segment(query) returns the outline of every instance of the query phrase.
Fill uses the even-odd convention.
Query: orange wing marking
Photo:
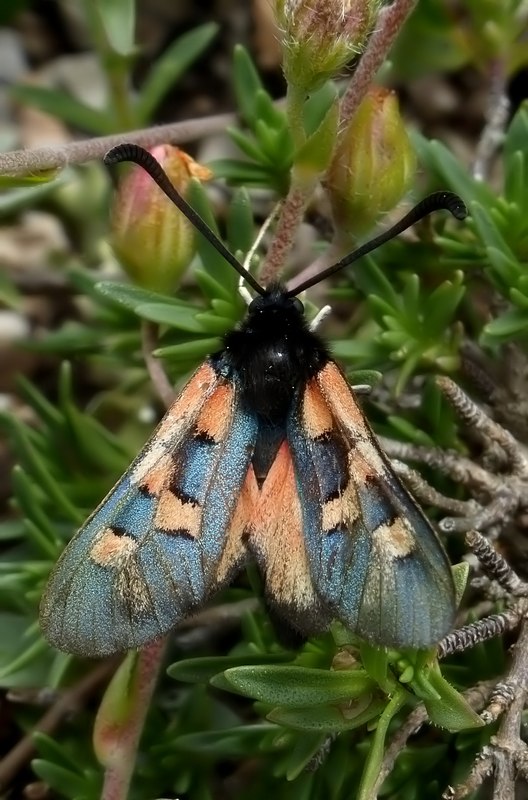
[[[116,534],[111,528],[106,528],[97,535],[95,542],[90,551],[90,557],[92,561],[100,566],[118,568],[123,562],[134,554],[138,546],[137,542],[129,536]]]
[[[200,536],[202,509],[198,504],[191,501],[185,502],[168,489],[164,489],[161,494],[156,511],[154,522],[154,527],[159,529],[166,533],[179,533],[183,532],[196,539]]]
[[[414,551],[414,537],[405,520],[399,517],[390,523],[381,525],[372,532],[372,541],[374,546],[380,555],[382,555],[384,560],[390,560],[407,557]]]
[[[220,380],[210,365],[205,363],[198,370],[185,386],[181,393],[169,409],[143,451],[135,463],[130,476],[131,482],[138,484],[142,483],[146,474],[152,470],[156,469],[168,450],[174,448],[183,433],[197,416],[207,398],[214,390]]]
[[[319,387],[315,379],[309,382],[306,387],[303,396],[303,407],[302,411],[303,425],[304,429],[310,438],[314,439],[334,429],[334,421],[327,403],[322,395]]]
[[[234,389],[231,384],[225,383],[216,389],[205,403],[202,408],[196,422],[196,429],[197,433],[205,434],[215,442],[221,442],[226,438],[231,422],[231,411],[233,406],[234,394]]]
[[[275,602],[279,605],[293,606],[299,610],[313,608],[318,602],[311,579],[303,534],[302,512],[296,486],[294,469],[288,445],[285,441],[281,446],[261,490],[259,502],[256,508],[249,544],[264,572],[269,593]]]

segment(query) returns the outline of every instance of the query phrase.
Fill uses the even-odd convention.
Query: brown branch
[[[395,458],[399,460],[418,462],[438,470],[455,482],[476,490],[492,495],[496,494],[503,486],[504,481],[499,477],[493,475],[466,457],[455,451],[445,450],[435,447],[428,447],[420,445],[409,444],[396,440],[389,439],[385,437],[379,437],[380,444],[391,459]]]
[[[503,59],[496,59],[490,65],[490,80],[488,104],[485,124],[482,130],[476,149],[476,153],[472,169],[473,177],[478,180],[483,181],[488,178],[494,155],[501,143],[504,136],[505,128],[508,122],[510,103],[507,93],[507,74]]]
[[[480,715],[485,724],[490,724],[496,721],[513,702],[515,695],[515,686],[508,681],[500,681],[495,687],[491,695],[489,704],[485,710]]]
[[[484,536],[477,531],[470,531],[466,536],[466,542],[476,555],[480,563],[488,576],[497,581],[502,588],[511,595],[521,597],[528,597],[528,584],[520,578],[506,560],[492,545]]]
[[[142,342],[142,354],[151,380],[158,395],[167,410],[174,403],[175,396],[174,389],[166,373],[160,360],[151,355],[157,346],[158,340],[158,324],[143,320],[141,328]]]
[[[457,413],[470,428],[477,431],[485,438],[500,446],[508,458],[512,474],[524,478],[528,478],[528,460],[522,447],[512,434],[493,420],[475,403],[465,393],[457,384],[447,377],[439,377],[436,382],[438,386],[452,405]]]
[[[489,747],[484,747],[476,758],[467,779],[455,788],[448,786],[442,796],[443,800],[460,800],[477,790],[491,773],[493,769],[493,764],[489,752]]]
[[[378,17],[376,29],[370,39],[341,102],[340,130],[345,130],[368,90],[391,48],[404,23],[415,7],[417,0],[395,0],[392,4],[381,11]]]
[[[293,180],[290,189],[282,204],[271,244],[259,274],[259,281],[264,286],[268,286],[279,277],[286,265],[286,260],[295,240],[295,236],[316,183],[307,182],[301,183]]]
[[[526,446],[515,438],[512,433],[494,420],[481,408],[455,383],[447,377],[437,378],[437,384],[471,433],[476,433],[484,445],[479,464],[455,450],[443,450],[437,447],[420,446],[379,437],[380,444],[391,459],[421,463],[438,470],[458,484],[467,487],[474,496],[471,500],[462,501],[464,505],[438,494],[421,478],[395,464],[396,469],[415,484],[416,493],[441,508],[448,509],[451,504],[456,516],[443,518],[439,524],[440,529],[447,533],[486,529],[497,533],[513,522],[523,525],[515,516],[528,508],[528,452]]]
[[[474,529],[490,528],[500,522],[502,526],[512,517],[514,512],[524,501],[526,494],[526,482],[514,475],[495,475],[456,451],[445,451],[438,448],[413,445],[379,436],[380,443],[390,459],[418,462],[437,469],[457,483],[467,487],[477,494],[484,494],[489,500],[488,504],[479,503],[475,504],[475,511],[467,516],[444,518],[438,525],[445,533],[464,532]]]
[[[508,675],[508,682],[514,691],[514,697],[511,704],[504,713],[497,734],[492,738],[491,743],[495,764],[494,789],[494,798],[502,800],[515,800],[516,758],[521,754],[526,754],[527,748],[521,737],[522,714],[525,707],[528,695],[528,620],[525,619],[517,642],[513,650],[513,659],[511,668]]]
[[[35,747],[32,737],[33,733],[39,732],[51,735],[62,721],[66,717],[82,708],[85,701],[97,688],[109,678],[116,668],[117,662],[115,658],[98,664],[89,672],[74,686],[61,692],[52,706],[41,718],[27,735],[22,738],[0,762],[0,791],[6,788],[22,767],[31,759],[35,752]]]
[[[502,556],[494,548],[488,540],[477,531],[471,531],[466,536],[466,542],[473,551],[486,575],[496,582],[510,602],[513,595],[519,598],[510,607],[498,614],[490,615],[455,630],[450,633],[441,640],[438,646],[438,658],[444,658],[456,652],[462,652],[469,648],[502,634],[517,627],[526,614],[528,607],[528,585],[523,582]]]
[[[479,504],[472,500],[465,501],[452,498],[442,494],[428,483],[418,472],[410,467],[405,463],[396,459],[391,459],[391,464],[394,470],[402,479],[413,495],[423,504],[427,504],[442,510],[465,517],[476,513],[480,508]]]
[[[462,652],[483,642],[496,637],[507,631],[517,627],[523,615],[524,609],[517,606],[498,614],[492,615],[459,628],[446,635],[438,645],[438,658],[442,659],[457,652]]]
[[[490,744],[483,748],[479,754],[467,778],[455,787],[448,787],[443,796],[446,800],[460,800],[478,789],[485,779],[493,772],[494,779],[493,800],[515,800],[515,784],[519,773],[523,776],[528,757],[528,747],[521,737],[522,716],[528,697],[528,620],[524,618],[518,640],[513,650],[513,661],[506,680],[509,690],[502,704],[503,716],[496,735],[491,738]]]
[[[64,273],[52,271],[43,264],[42,268],[31,268],[11,269],[4,267],[4,271],[10,281],[20,294],[29,296],[36,295],[49,295],[53,298],[60,296],[72,296],[81,293],[80,289],[70,282]]]
[[[492,406],[494,413],[494,418],[503,424],[522,441],[525,436],[528,420],[528,400],[526,392],[526,377],[528,369],[528,356],[518,346],[510,342],[502,347],[498,359],[487,358],[474,342],[466,341],[462,344],[462,359],[461,366],[464,374],[475,387],[479,395],[486,399],[486,403]]]
[[[237,116],[231,113],[193,119],[75,142],[63,146],[38,148],[31,150],[19,150],[0,154],[0,174],[13,176],[34,174],[44,170],[60,169],[72,164],[80,164],[92,160],[100,160],[109,149],[125,141],[136,143],[148,148],[158,144],[171,143],[182,144],[210,134],[219,132],[236,122]]]

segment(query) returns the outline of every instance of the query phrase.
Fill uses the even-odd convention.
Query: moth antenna
[[[437,210],[448,210],[457,220],[463,220],[467,215],[467,209],[462,199],[455,193],[447,191],[439,191],[428,196],[421,201],[398,222],[390,228],[359,247],[331,266],[288,291],[288,296],[295,296],[351,264],[395,237],[426,216]]]
[[[331,313],[332,309],[330,305],[324,305],[318,312],[315,316],[310,323],[309,327],[312,332],[316,331],[324,319]]]
[[[145,149],[135,143],[123,143],[111,149],[104,157],[104,163],[108,166],[127,161],[135,163],[143,168],[155,182],[158,186],[204,237],[259,295],[264,295],[265,291],[256,280],[233,255],[201,217],[183,197],[174,186],[157,160]]]

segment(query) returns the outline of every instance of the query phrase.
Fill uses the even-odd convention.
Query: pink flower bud
[[[133,166],[120,184],[114,201],[112,215],[112,247],[123,268],[136,283],[145,288],[161,292],[171,292],[195,254],[194,228],[184,215],[176,208],[141,167]],[[149,150],[160,163],[179,192],[184,195],[191,179],[209,180],[213,175],[209,169],[199,164],[179,148],[169,145],[159,145]]]

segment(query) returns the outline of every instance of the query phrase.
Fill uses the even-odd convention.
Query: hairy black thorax
[[[236,372],[243,398],[243,402],[266,421],[272,424],[281,424],[285,419],[296,390],[314,376],[329,359],[327,348],[319,336],[310,330],[305,318],[303,305],[297,298],[289,296],[283,286],[277,285],[261,296],[257,296],[249,305],[247,315],[239,326],[224,337],[224,350],[212,357],[213,361],[222,362]]]

